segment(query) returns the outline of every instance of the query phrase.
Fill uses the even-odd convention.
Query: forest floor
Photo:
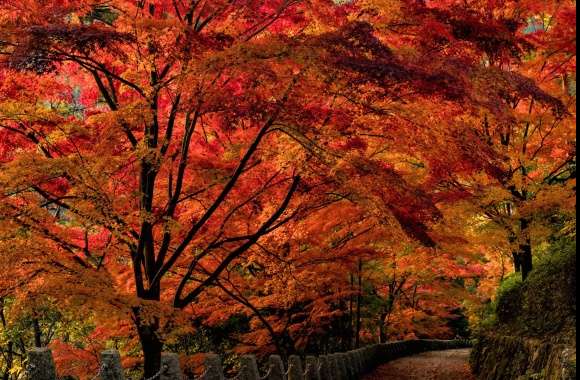
[[[471,373],[469,366],[469,359],[470,349],[456,349],[451,350],[427,352],[413,356],[397,359],[380,366],[377,370],[363,378],[365,380],[474,380],[475,378]]]

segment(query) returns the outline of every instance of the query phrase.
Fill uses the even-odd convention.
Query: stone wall
[[[267,372],[262,375],[259,371],[255,355],[245,355],[240,358],[240,371],[233,379],[240,380],[355,380],[380,365],[394,359],[427,351],[440,350],[469,347],[471,342],[463,340],[446,341],[442,340],[416,340],[412,341],[402,341],[371,345],[351,351],[318,356],[308,356],[304,359],[296,355],[290,356],[287,367],[278,355],[269,356]],[[50,350],[46,348],[37,348],[29,351],[28,379],[33,380],[54,380],[58,378]],[[94,377],[103,380],[125,380],[119,352],[112,350],[101,352],[100,368],[99,373]],[[155,377],[148,380],[184,380],[180,367],[178,355],[171,353],[162,353],[162,369]],[[226,380],[223,370],[221,357],[216,354],[205,354],[203,372],[194,379],[207,380]]]
[[[545,342],[535,339],[524,338],[509,336],[489,336],[483,336],[475,343],[472,351],[471,360],[472,369],[480,380],[502,380],[506,379],[529,380],[535,379],[542,380],[576,380],[576,365],[575,361],[576,349],[569,345]]]
[[[515,281],[503,283],[497,298],[494,314],[496,321],[477,340],[472,351],[472,368],[480,380],[512,379],[523,380],[533,379],[546,380],[575,379],[576,325],[576,256],[575,241],[562,240],[551,249],[543,258],[539,258],[534,269],[525,281]]]

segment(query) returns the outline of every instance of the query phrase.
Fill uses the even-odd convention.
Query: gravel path
[[[364,380],[476,380],[469,368],[469,357],[470,349],[453,349],[455,350],[436,351],[424,353],[391,361],[386,364],[381,366],[372,373],[364,377]]]

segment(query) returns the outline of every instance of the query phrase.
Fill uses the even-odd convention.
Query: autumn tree
[[[484,173],[503,185],[514,182],[505,164],[472,126],[484,114],[494,126],[514,119],[509,101],[515,96],[554,111],[549,121],[561,120],[566,111],[561,102],[520,73],[505,70],[506,60],[521,45],[511,18],[480,14],[476,5],[451,2],[410,2],[254,1],[239,3],[228,1],[114,0],[103,4],[92,1],[2,1],[0,13],[1,84],[0,123],[1,242],[3,266],[9,269],[2,283],[25,287],[38,294],[60,296],[77,305],[89,301],[99,314],[111,309],[133,321],[143,352],[146,378],[158,372],[165,332],[175,326],[171,319],[181,312],[198,312],[209,294],[224,292],[250,311],[254,301],[239,296],[246,279],[235,271],[242,267],[246,272],[265,239],[277,239],[292,222],[319,223],[313,210],[339,205],[336,218],[350,201],[361,208],[339,229],[361,220],[371,224],[345,232],[344,242],[373,225],[389,223],[414,240],[432,249],[438,244],[429,227],[442,217],[436,202],[465,197],[466,189],[447,188],[454,178]],[[329,242],[317,242],[303,259],[311,260],[327,251]],[[560,167],[547,168],[552,178],[561,178]],[[268,332],[273,340],[283,329]],[[317,304],[314,291],[306,301]]]
[[[475,89],[491,107],[472,115],[472,134],[464,144],[480,151],[494,152],[482,160],[488,168],[485,176],[463,176],[457,170],[443,187],[472,199],[482,215],[495,225],[511,246],[515,271],[520,272],[525,280],[532,268],[532,248],[534,241],[539,242],[547,235],[545,219],[569,214],[576,204],[573,190],[575,186],[575,94],[570,85],[574,82],[575,58],[575,4],[556,1],[540,5],[536,2],[510,2],[492,3],[485,1],[474,1],[463,4],[455,3],[424,9],[442,26],[451,25],[454,35],[442,45],[448,48],[457,43],[456,38],[467,40],[482,47],[481,58],[488,69],[480,74]],[[452,160],[460,161],[461,157],[452,154],[435,159],[438,165],[448,166]],[[467,14],[468,18],[459,23],[455,20]],[[502,112],[489,112],[494,109]]]
[[[298,165],[280,155],[285,145],[275,146],[281,135],[290,136],[303,145],[316,146],[316,142],[307,142],[309,132],[336,124],[333,118],[348,119],[365,108],[361,101],[349,102],[349,114],[328,112],[333,98],[351,96],[365,88],[370,94],[390,97],[392,86],[416,88],[424,95],[446,87],[440,80],[428,87],[423,85],[437,76],[401,62],[374,36],[371,24],[349,20],[350,6],[331,3],[261,2],[244,4],[155,1],[132,2],[118,0],[102,6],[91,1],[69,2],[2,2],[3,91],[9,99],[2,104],[3,157],[2,182],[3,196],[2,215],[8,244],[19,244],[11,256],[28,265],[18,274],[35,277],[34,264],[51,273],[34,284],[40,289],[52,277],[56,289],[67,276],[76,280],[67,290],[78,293],[82,285],[124,308],[135,323],[144,354],[146,377],[157,372],[162,345],[161,326],[157,301],[166,300],[180,310],[190,305],[263,236],[275,231],[301,212],[302,206],[292,199],[309,187],[301,178]],[[34,240],[34,247],[18,241],[26,236]],[[412,215],[397,214],[409,226]]]

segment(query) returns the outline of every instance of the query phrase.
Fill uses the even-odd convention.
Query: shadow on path
[[[426,352],[413,356],[397,359],[389,362],[379,367],[372,373],[364,377],[363,380],[475,380],[475,378],[471,373],[469,366],[469,359],[470,349],[456,349],[452,350]]]

